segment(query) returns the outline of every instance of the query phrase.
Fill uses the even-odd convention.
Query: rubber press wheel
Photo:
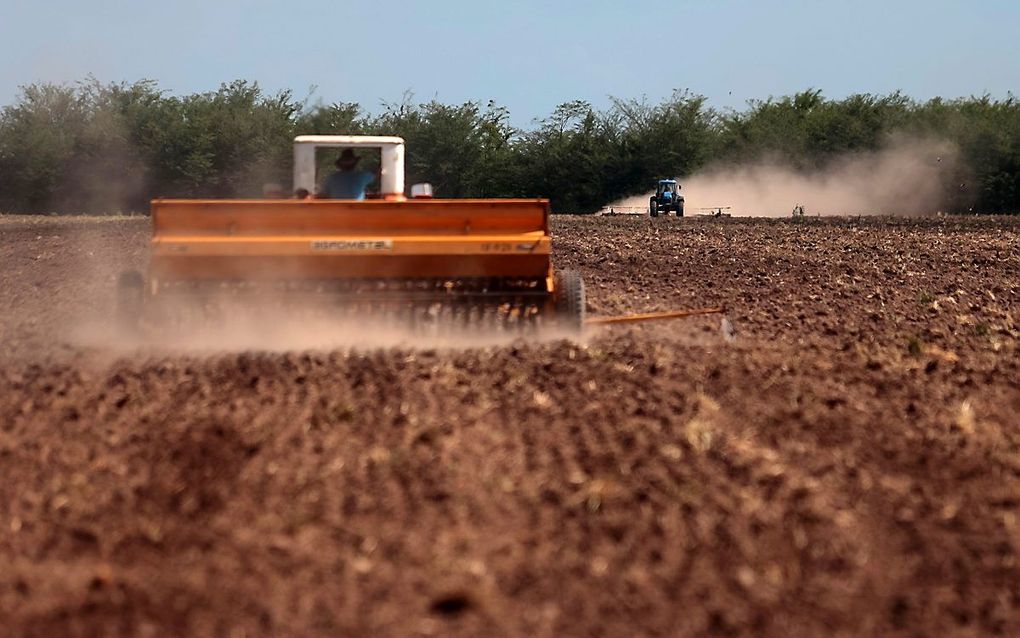
[[[582,331],[584,323],[586,300],[583,280],[580,274],[575,271],[567,270],[558,272],[555,277],[555,289],[554,294],[557,322],[560,327],[578,334]]]

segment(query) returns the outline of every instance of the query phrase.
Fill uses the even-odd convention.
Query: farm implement
[[[180,308],[197,308],[200,314],[226,300],[263,302],[277,308],[297,307],[308,301],[337,315],[408,322],[508,328],[547,326],[578,333],[585,322],[584,284],[578,274],[553,268],[547,199],[459,199],[407,198],[404,193],[404,141],[396,137],[336,136],[298,136],[294,142],[294,190],[301,195],[316,191],[316,148],[377,148],[381,153],[379,197],[362,201],[331,199],[189,200],[158,199],[151,202],[152,225],[151,254],[148,273],[126,272],[119,280],[119,312],[122,322],[133,326],[156,325],[173,317]]]

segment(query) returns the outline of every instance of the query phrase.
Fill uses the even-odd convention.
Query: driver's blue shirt
[[[363,171],[336,171],[327,177],[322,186],[322,193],[326,198],[335,199],[364,200],[366,187],[374,180],[374,174]]]

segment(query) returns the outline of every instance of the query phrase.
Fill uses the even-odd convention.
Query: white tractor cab
[[[405,145],[403,138],[392,136],[318,135],[302,135],[295,137],[293,147],[293,192],[301,190],[311,193],[316,193],[319,181],[316,174],[316,152],[318,148],[355,149],[377,149],[381,150],[380,175],[380,189],[379,198],[389,201],[405,201],[404,164]],[[430,198],[432,194],[431,184],[415,184],[412,188],[411,197],[417,199]]]

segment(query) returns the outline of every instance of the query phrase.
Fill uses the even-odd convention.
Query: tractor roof
[[[663,179],[658,181],[661,184],[673,184],[677,183],[675,179]]]

